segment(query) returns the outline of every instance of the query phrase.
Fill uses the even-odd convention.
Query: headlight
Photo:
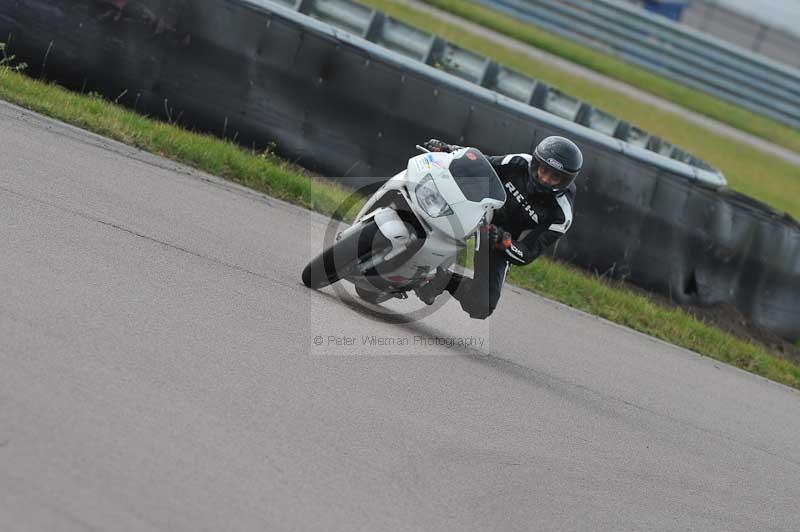
[[[447,203],[445,199],[441,196],[431,175],[427,174],[417,186],[415,190],[417,201],[429,216],[434,217],[438,217],[453,214],[452,210]]]

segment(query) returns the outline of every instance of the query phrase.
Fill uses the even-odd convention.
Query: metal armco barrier
[[[692,27],[707,35],[711,35],[777,61],[792,68],[800,69],[800,56],[797,52],[800,48],[800,35],[792,34],[783,29],[768,25],[751,17],[727,8],[717,0],[692,0],[680,23]]]
[[[377,183],[404,167],[415,143],[433,136],[479,147],[488,153],[529,152],[542,137],[557,133],[574,139],[584,151],[587,160],[579,185],[574,227],[553,251],[558,257],[652,288],[681,302],[703,305],[725,302],[735,305],[758,324],[789,338],[800,338],[800,227],[795,222],[743,196],[699,182],[700,169],[654,153],[499,94],[271,2],[235,0],[158,0],[122,3],[105,0],[0,0],[0,35],[12,34],[13,52],[30,65],[31,75],[45,74],[77,89],[97,90],[141,111],[178,120],[182,125],[234,137],[247,146],[276,142],[279,152],[330,175],[350,176],[350,185]],[[392,45],[422,52],[411,34],[391,34]]]
[[[720,172],[690,153],[660,138],[615,117],[551,86],[505,67],[487,58],[397,21],[352,0],[272,0],[274,1],[414,59],[435,67],[465,80],[493,90],[508,97],[544,110],[627,142],[705,170],[698,173],[698,181],[713,188],[726,185],[726,180]]]
[[[631,5],[622,0],[478,0],[481,4],[552,32],[616,56],[651,71],[796,128],[800,128],[800,70],[788,66]]]

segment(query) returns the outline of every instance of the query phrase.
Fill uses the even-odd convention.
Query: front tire
[[[374,305],[378,305],[393,298],[391,294],[383,292],[372,291],[361,287],[356,284],[355,290],[357,294],[361,299]]]
[[[302,280],[305,286],[314,289],[318,289],[333,284],[345,276],[362,261],[391,247],[391,243],[380,231],[374,221],[370,220],[329,247],[309,263],[302,272]]]

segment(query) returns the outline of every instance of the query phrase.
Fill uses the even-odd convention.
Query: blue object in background
[[[644,6],[647,10],[667,17],[676,21],[680,21],[682,16],[683,11],[691,2],[690,0],[678,1],[674,0],[670,1],[656,0],[644,0]]]

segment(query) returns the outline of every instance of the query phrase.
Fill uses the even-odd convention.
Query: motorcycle
[[[505,204],[506,194],[498,175],[485,156],[475,148],[460,148],[451,153],[431,152],[420,146],[415,147],[423,153],[409,159],[407,168],[388,180],[365,203],[351,226],[337,235],[334,243],[307,264],[302,273],[302,281],[308,288],[319,289],[343,279],[352,282],[359,297],[376,305],[392,298],[406,299],[408,292],[415,291],[434,277],[438,268],[447,269],[454,265],[460,252],[467,247],[469,240],[474,234],[476,249],[480,246],[480,226],[491,222],[493,213]]]

